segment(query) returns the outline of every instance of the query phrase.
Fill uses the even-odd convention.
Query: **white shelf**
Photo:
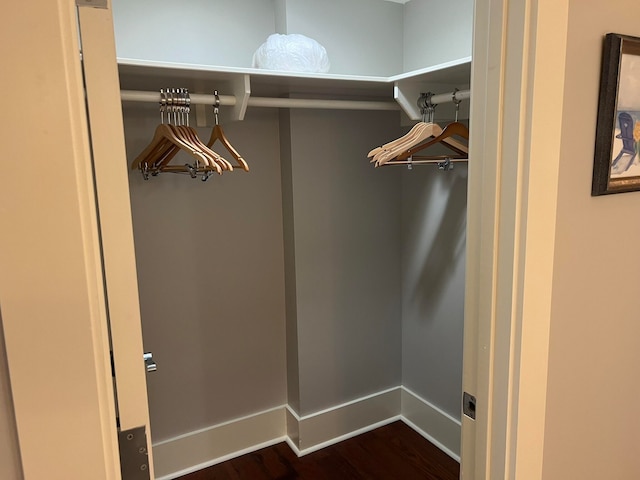
[[[463,90],[470,88],[471,57],[461,59],[392,77],[388,80],[394,83],[394,98],[411,120],[419,120],[421,115],[416,101],[422,93],[431,92],[435,94],[443,93],[457,89]],[[466,103],[461,116],[468,118],[468,101]],[[453,106],[447,105],[446,110],[446,116],[452,116]],[[443,112],[442,106],[437,112]]]
[[[441,93],[454,88],[465,89],[469,87],[471,58],[461,59],[412,72],[389,77],[281,72],[256,69],[146,61],[122,58],[118,58],[121,90],[142,90],[156,92],[165,87],[185,87],[192,93],[211,94],[217,89],[221,95],[235,95],[233,118],[242,120],[251,97],[285,97],[315,99],[379,101],[395,101],[412,120],[419,120],[419,113],[416,101],[421,92],[430,91]]]

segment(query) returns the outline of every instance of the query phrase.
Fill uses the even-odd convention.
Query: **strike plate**
[[[464,415],[474,420],[476,419],[476,398],[472,395],[464,391],[463,398],[463,411]]]
[[[119,444],[121,468],[122,480],[150,480],[149,464],[147,448],[147,440],[144,426],[119,432]]]

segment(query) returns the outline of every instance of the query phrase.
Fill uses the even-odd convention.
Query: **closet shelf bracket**
[[[220,105],[229,105],[234,107],[231,110],[231,121],[240,121],[244,120],[251,92],[250,74],[234,76],[231,86],[231,91],[232,95],[224,96],[219,96],[220,100]],[[205,96],[201,99],[199,94],[191,94],[192,102],[195,106],[196,118],[196,125],[199,127],[206,127],[211,124],[207,122],[207,106],[215,104],[215,95]]]
[[[233,120],[244,120],[251,92],[250,76],[246,74],[234,78],[232,85],[232,93],[236,99],[236,103],[233,109],[232,114]]]

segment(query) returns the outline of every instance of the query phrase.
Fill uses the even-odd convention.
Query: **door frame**
[[[146,437],[146,461],[151,479],[154,473],[145,365],[143,358],[143,343],[131,208],[129,193],[129,172],[127,167],[122,106],[121,102],[112,11],[110,0],[106,8],[78,7],[78,25],[82,47],[84,83],[89,127],[102,260],[111,349],[112,366],[115,378],[116,403],[119,430],[123,432],[143,427]]]
[[[117,398],[118,417],[121,430],[128,430],[141,426],[146,426],[148,441],[150,438],[145,365],[143,361],[143,344],[129,186],[129,173],[127,167],[123,120],[116,55],[112,13],[110,9],[79,7],[78,21],[82,42],[84,79],[89,122],[103,267]]]
[[[0,208],[2,223],[0,239],[0,299],[6,351],[23,477],[27,480],[36,479],[90,478],[97,480],[120,479],[120,472],[115,407],[109,351],[109,342],[89,136],[79,49],[75,1],[70,0],[10,2],[2,41],[3,74],[0,81],[5,92],[15,92],[14,102],[6,102],[2,132],[3,156],[0,178]]]
[[[559,172],[569,0],[476,0],[474,20],[474,48],[473,52],[467,240],[467,268],[464,340],[463,390],[476,395],[476,421],[463,414],[462,443],[462,477],[466,479],[542,479],[550,323],[557,202],[558,176]]]
[[[45,158],[56,170],[47,172],[47,188],[27,175],[0,175],[5,204],[11,204],[11,212],[3,211],[3,230],[9,232],[0,241],[4,269],[0,275],[0,300],[24,478],[64,478],[70,475],[79,478],[120,479],[103,282],[88,129],[78,51],[74,1],[68,0],[11,3],[7,34],[5,66],[20,78],[20,88],[42,95],[27,95],[15,112],[9,153],[16,157]],[[463,476],[468,479],[539,478],[542,467],[556,200],[569,0],[476,0],[474,53],[469,204],[464,388],[478,398],[478,420],[463,419]],[[55,138],[51,138],[39,116],[56,111]],[[44,210],[55,216],[57,222],[24,220],[40,219]],[[42,27],[47,43],[33,34],[32,25]],[[33,135],[44,135],[50,143],[33,142]],[[28,238],[39,238],[44,244],[37,250]],[[54,360],[38,369],[38,358]],[[36,287],[39,301],[26,294]],[[43,324],[55,323],[55,336]],[[66,269],[55,261],[64,254]],[[30,45],[31,54],[18,57]],[[53,364],[55,376],[47,369]],[[127,221],[126,211],[119,220]]]
[[[3,139],[16,163],[2,175],[3,235],[0,244],[3,268],[0,277],[3,327],[23,474],[25,478],[69,478],[120,479],[119,432],[142,426],[146,431],[149,474],[153,478],[145,371],[126,162],[123,125],[110,2],[106,8],[77,7],[74,0],[43,1],[12,5],[4,68],[15,74],[24,102],[17,102],[6,118],[11,118],[10,138]],[[21,161],[30,171],[20,172]],[[37,25],[43,32],[33,32],[33,25]],[[116,371],[115,389],[112,368]]]

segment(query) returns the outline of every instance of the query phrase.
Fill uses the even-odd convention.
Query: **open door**
[[[121,480],[116,410],[109,347],[112,342],[117,386],[120,431],[141,428],[149,439],[145,377],[129,207],[124,142],[111,15],[108,9],[79,6],[85,65],[81,65],[76,1],[11,2],[1,45],[3,68],[2,83],[6,91],[15,93],[15,101],[6,102],[2,136],[4,146],[0,190],[2,233],[0,237],[0,300],[8,369],[22,472],[10,478]],[[152,462],[143,443],[135,478],[152,478]],[[106,327],[110,318],[111,335]]]
[[[462,476],[463,480],[496,479],[539,479],[543,477],[548,363],[559,165],[561,161],[561,138],[564,100],[566,47],[569,19],[568,0],[540,0],[533,2],[502,0],[475,0],[469,178],[463,383],[465,412],[462,423]]]
[[[153,478],[153,468],[146,382],[146,373],[156,368],[148,358],[143,358],[143,348],[133,234],[131,216],[124,135],[112,16],[110,2],[104,1],[104,6],[95,6],[100,2],[90,1],[87,6],[78,6],[78,14],[83,60],[83,68],[92,152],[107,307],[116,396],[121,466],[124,480]]]

